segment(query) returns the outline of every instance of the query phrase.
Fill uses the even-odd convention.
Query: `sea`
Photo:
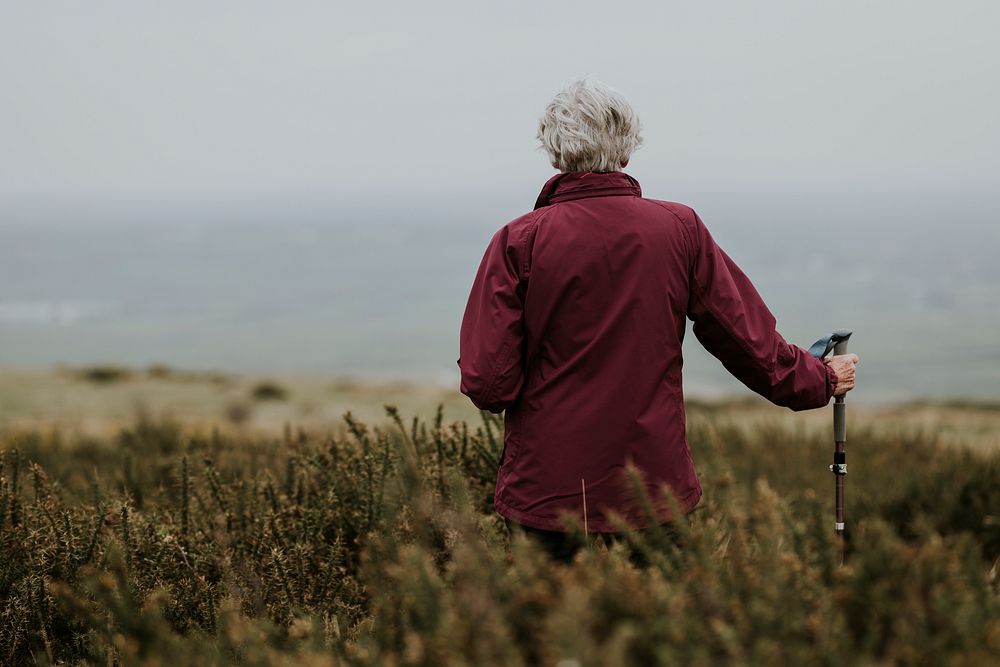
[[[298,196],[174,198],[28,197],[0,202],[0,367],[45,369],[58,365],[116,364],[141,367],[153,364],[222,372],[333,375],[458,387],[458,332],[473,278],[492,233],[532,207],[534,193],[346,197],[315,192]],[[806,347],[835,328],[853,329],[850,350],[860,356],[853,400],[883,403],[921,399],[1000,400],[1000,195],[989,193],[808,193],[666,192],[644,194],[693,205],[721,246],[749,276],[776,317],[778,329],[788,341]],[[749,393],[689,334],[684,341],[686,394],[708,398]]]

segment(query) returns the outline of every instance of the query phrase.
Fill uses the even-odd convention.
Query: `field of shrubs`
[[[848,519],[852,531],[845,564],[840,567],[833,531],[830,429],[799,428],[763,421],[749,429],[709,406],[691,408],[687,430],[706,495],[682,531],[682,550],[656,532],[584,549],[571,565],[555,564],[523,537],[511,540],[490,504],[503,434],[503,417],[484,412],[478,422],[446,421],[443,414],[407,417],[388,404],[383,425],[368,425],[347,413],[337,434],[287,428],[283,437],[221,429],[194,429],[163,418],[142,418],[110,437],[71,436],[43,427],[0,435],[0,664],[80,665],[694,665],[1000,665],[1000,454],[939,446],[934,431],[876,432],[852,425],[849,438]],[[634,550],[651,564],[639,569],[629,557]]]

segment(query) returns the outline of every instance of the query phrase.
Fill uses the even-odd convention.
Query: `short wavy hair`
[[[607,172],[619,171],[642,142],[640,121],[627,99],[618,92],[598,82],[583,78],[564,87],[547,106],[539,122],[537,137],[548,154],[552,166],[563,172],[578,171]]]

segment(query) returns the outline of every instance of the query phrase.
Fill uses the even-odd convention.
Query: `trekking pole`
[[[833,464],[828,469],[835,474],[835,527],[840,553],[840,564],[843,565],[847,534],[845,527],[845,500],[844,483],[847,470],[845,446],[846,440],[846,412],[845,393],[835,397],[833,427],[835,448]],[[820,359],[825,358],[832,350],[835,356],[847,354],[847,343],[853,331],[840,329],[819,340],[809,349],[810,354]]]

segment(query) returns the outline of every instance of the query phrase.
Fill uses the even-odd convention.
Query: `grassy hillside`
[[[0,435],[0,660],[5,664],[233,664],[380,665],[923,664],[988,665],[1000,654],[1000,452],[954,446],[941,426],[854,420],[849,436],[848,519],[853,530],[847,562],[839,568],[833,535],[828,414],[802,420],[746,407],[691,404],[688,435],[707,495],[692,516],[682,552],[656,535],[611,546],[595,544],[568,567],[550,563],[526,541],[509,542],[490,504],[503,428],[502,417],[475,412],[472,419],[447,419],[443,404],[420,415],[384,405],[378,426],[344,413],[337,427],[257,429],[220,420],[191,423],[147,415],[92,436],[83,431],[23,422]],[[645,554],[653,565],[639,570],[628,559],[630,549]],[[990,414],[983,406],[953,406],[960,412]]]

